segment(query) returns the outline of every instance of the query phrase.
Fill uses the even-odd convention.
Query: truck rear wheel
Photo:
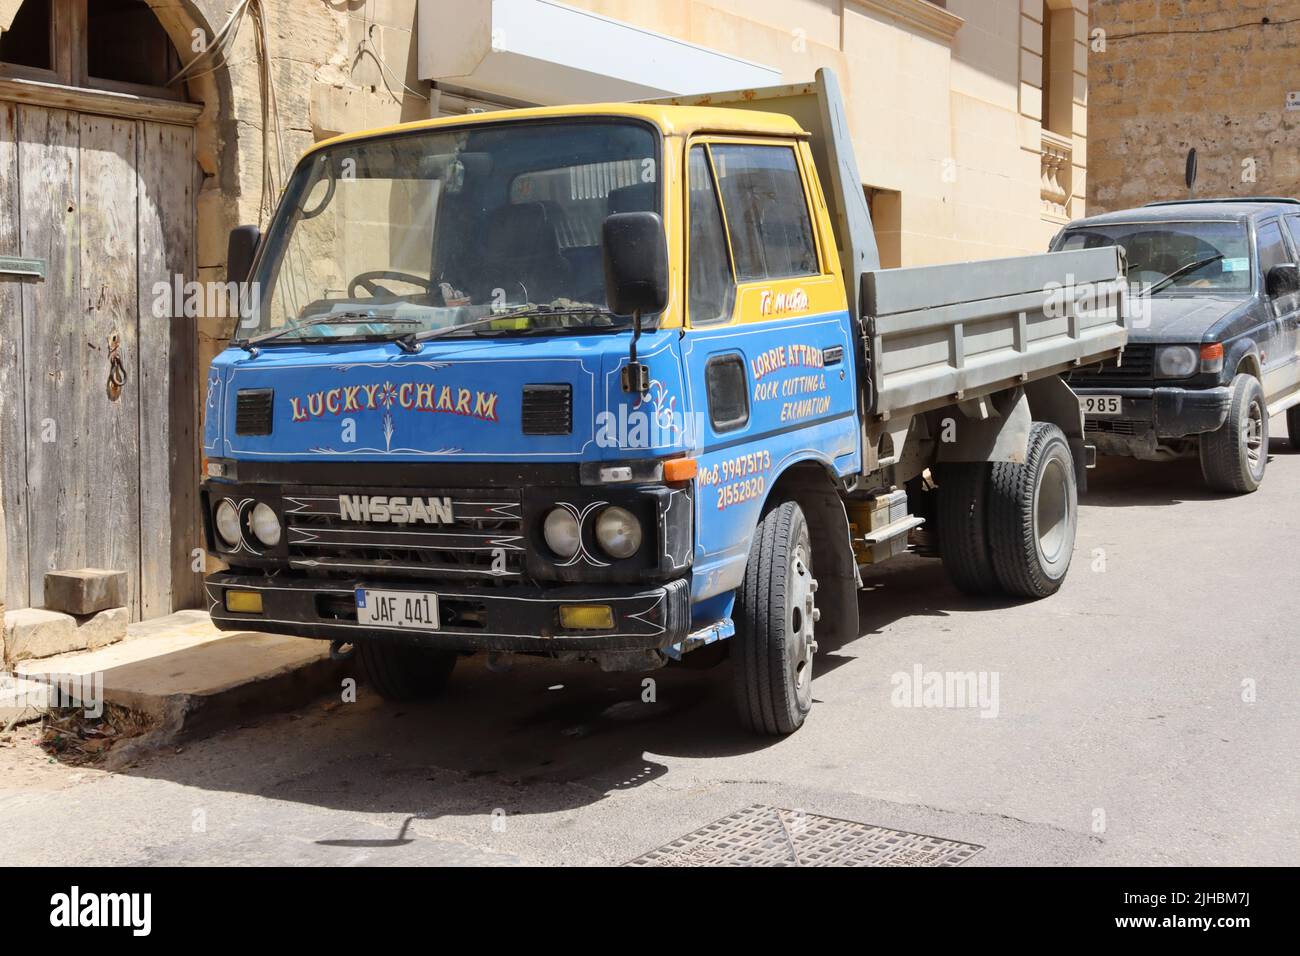
[[[1257,490],[1264,477],[1268,451],[1268,411],[1262,387],[1257,378],[1240,373],[1233,380],[1231,402],[1227,419],[1218,430],[1202,435],[1200,441],[1200,463],[1205,482],[1214,490],[1232,493],[1249,493]]]
[[[987,498],[990,467],[988,462],[961,463],[944,463],[940,468],[936,504],[936,537],[940,554],[945,570],[953,584],[964,593],[977,596],[996,594],[1000,591],[990,552],[987,531]]]
[[[758,523],[737,602],[732,652],[735,698],[741,721],[754,732],[770,735],[786,735],[800,728],[811,707],[812,665],[816,644],[813,638],[814,626],[819,614],[813,601],[817,583],[813,577],[811,540],[805,516],[797,503],[788,500],[768,512]]]
[[[420,699],[434,696],[444,689],[456,664],[457,654],[451,651],[433,650],[394,643],[384,640],[358,640],[355,645],[356,657],[365,681],[386,700],[399,701]]]
[[[1077,487],[1073,460],[1068,442],[1062,431],[1054,424],[1037,422],[1031,426],[1025,463],[997,462],[992,465],[988,496],[988,526],[992,561],[998,582],[1007,594],[1040,599],[1058,591],[1071,563],[1077,525]]]

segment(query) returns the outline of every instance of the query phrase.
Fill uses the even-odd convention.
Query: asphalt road
[[[0,821],[7,864],[298,863],[368,864],[621,863],[750,804],[765,804],[968,842],[985,847],[968,864],[1300,864],[1300,646],[1297,639],[1300,455],[1285,447],[1283,421],[1274,420],[1273,454],[1264,488],[1254,495],[1226,499],[1204,491],[1195,462],[1157,465],[1103,459],[1083,504],[1074,566],[1061,593],[1041,603],[1017,604],[969,600],[949,586],[937,561],[906,557],[879,568],[861,597],[862,637],[818,654],[814,712],[800,733],[776,742],[740,733],[730,712],[730,669],[658,671],[653,704],[642,701],[642,675],[604,675],[593,668],[530,663],[498,676],[476,661],[460,666],[446,698],[417,706],[387,705],[362,689],[357,704],[324,702],[154,756],[118,774],[49,764],[30,747],[29,765],[0,779]],[[917,671],[974,674],[986,680],[984,706],[898,707],[905,683]]]

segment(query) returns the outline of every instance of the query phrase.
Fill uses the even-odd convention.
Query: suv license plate
[[[1122,396],[1116,395],[1089,395],[1079,397],[1084,415],[1103,416],[1119,416],[1122,412]]]
[[[438,619],[438,601],[436,593],[425,592],[381,590],[358,588],[356,592],[357,617],[360,624],[420,630],[437,630],[439,626]]]

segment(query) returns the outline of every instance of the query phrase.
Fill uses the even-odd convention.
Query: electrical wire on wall
[[[1300,22],[1300,17],[1276,20],[1266,16],[1260,19],[1222,27],[1154,30],[1138,31],[1122,34],[1107,34],[1108,42],[1120,41],[1129,39],[1160,36],[1216,34],[1254,27],[1262,27],[1283,26]]]
[[[379,66],[386,91],[397,103],[402,99],[396,94],[385,76],[390,77],[406,92],[428,102],[429,96],[411,87],[393,71],[374,44],[371,34],[375,26],[370,11],[373,0],[366,0],[362,15],[363,27],[363,36],[355,51],[349,71],[354,74],[356,65],[364,55],[368,55]]]

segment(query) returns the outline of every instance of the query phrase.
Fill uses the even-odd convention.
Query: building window
[[[41,70],[54,70],[52,43],[53,32],[51,0],[26,0],[19,9],[9,29],[0,36],[0,62]]]
[[[147,2],[137,0],[24,0],[9,30],[0,35],[0,78],[36,80],[68,86],[95,88],[158,98],[185,99],[182,83],[169,85],[182,66],[178,53]]]
[[[96,0],[88,6],[86,40],[87,73],[92,79],[164,88],[180,69],[182,64],[166,33],[145,0]]]

